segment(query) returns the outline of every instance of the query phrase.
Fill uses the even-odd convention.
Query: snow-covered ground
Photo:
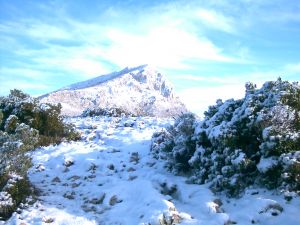
[[[15,214],[6,224],[59,224],[72,225],[77,224],[128,225],[149,224],[153,225],[166,224],[181,224],[226,225],[232,224],[297,225],[300,220],[300,198],[294,198],[289,202],[284,199],[282,195],[277,195],[269,191],[256,189],[247,190],[245,196],[239,199],[229,199],[224,196],[216,196],[204,185],[185,184],[185,177],[172,175],[163,168],[163,162],[153,159],[149,151],[152,133],[172,122],[171,120],[162,120],[151,118],[118,118],[97,117],[84,119],[78,118],[72,119],[82,134],[82,140],[77,142],[63,143],[57,146],[50,146],[39,149],[33,153],[33,165],[29,175],[32,182],[39,191],[38,201]]]

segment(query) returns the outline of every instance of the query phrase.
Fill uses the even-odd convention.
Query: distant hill
[[[143,65],[133,68],[126,68],[120,71],[96,77],[88,80],[73,84],[50,93],[39,97],[42,102],[53,103],[55,104],[62,103],[62,114],[69,116],[78,116],[82,114],[84,110],[90,109],[92,110],[104,108],[119,108],[130,114],[145,116],[170,117],[179,115],[187,110],[185,106],[175,94],[172,86],[171,85],[162,74],[147,65]]]

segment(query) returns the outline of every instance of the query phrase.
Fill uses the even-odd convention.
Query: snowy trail
[[[295,224],[299,219],[299,199],[295,199],[289,207],[283,209],[294,216],[282,213],[278,216],[271,215],[276,209],[267,209],[267,205],[274,205],[279,203],[283,206],[287,205],[281,197],[264,193],[269,198],[254,194],[250,191],[244,198],[234,201],[214,196],[206,186],[186,184],[184,177],[175,176],[165,171],[162,162],[154,160],[149,153],[151,137],[154,132],[169,123],[170,121],[147,118],[130,119],[110,118],[78,119],[71,120],[82,133],[82,140],[77,142],[63,143],[57,146],[44,147],[35,152],[33,158],[34,165],[30,171],[29,178],[40,192],[38,202],[25,209],[19,214],[15,214],[8,224],[100,224],[106,225],[113,224],[127,225],[144,224],[173,224],[177,223],[184,224],[216,225],[231,224]]]

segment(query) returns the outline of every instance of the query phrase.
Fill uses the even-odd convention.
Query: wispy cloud
[[[108,39],[110,40],[111,46],[107,47],[103,57],[107,57],[111,61],[121,65],[129,65],[145,63],[149,63],[162,68],[183,68],[188,67],[187,62],[190,60],[206,60],[227,62],[231,62],[235,60],[234,58],[223,54],[222,49],[219,48],[207,39],[177,28],[172,28],[169,26],[161,26],[150,29],[147,33],[142,35],[136,34],[132,34],[119,30],[113,29],[108,32]]]
[[[102,14],[112,17],[88,23],[74,19],[60,10],[53,21],[46,17],[41,21],[29,18],[1,23],[0,31],[5,40],[12,39],[19,44],[17,48],[12,49],[8,46],[10,52],[14,53],[16,57],[25,57],[34,63],[28,66],[32,70],[42,68],[50,70],[59,69],[71,73],[76,73],[83,77],[89,77],[108,72],[111,67],[102,62],[108,62],[118,68],[148,63],[161,68],[189,68],[189,62],[207,60],[227,63],[240,61],[233,55],[229,55],[201,32],[197,33],[193,27],[200,20],[204,28],[211,27],[228,32],[234,30],[230,20],[226,17],[212,10],[184,8],[180,9],[168,6],[163,14],[159,7],[144,11],[133,16],[128,12],[111,8]],[[138,21],[132,29],[124,28],[118,23],[109,25],[107,21],[116,17],[123,17],[129,21],[133,19]],[[45,6],[42,10],[48,10]]]
[[[199,17],[199,22],[202,23],[210,28],[212,28],[216,29],[230,33],[235,32],[234,21],[233,19],[227,16],[225,16],[221,13],[210,9],[198,9],[200,10],[196,11],[196,16]]]
[[[11,90],[16,89],[28,91],[28,90],[32,90],[32,94],[35,95],[40,93],[48,88],[47,85],[40,83],[35,83],[25,80],[20,80],[19,78],[18,82],[12,81],[14,80],[0,79],[1,85],[0,91],[0,95],[6,95],[10,89]],[[1,87],[5,87],[5,89],[3,88]]]
[[[296,73],[300,73],[300,61],[299,63],[289,64],[284,67],[286,71],[287,70],[289,72]]]

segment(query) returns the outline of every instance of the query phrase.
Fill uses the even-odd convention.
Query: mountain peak
[[[101,75],[91,79],[84,81],[72,84],[68,86],[62,88],[57,91],[68,90],[73,90],[86,88],[94,86],[108,81],[124,75],[135,71],[139,71],[139,72],[145,69],[148,65],[146,64],[144,65],[142,65],[135,67],[130,68],[126,67],[123,69],[117,72],[113,72],[108,74]]]
[[[61,103],[63,107],[62,112],[64,115],[75,116],[81,115],[83,111],[87,109],[110,108],[119,108],[131,114],[137,115],[165,117],[174,116],[186,111],[186,109],[184,105],[175,94],[172,86],[163,75],[154,68],[148,65],[141,65],[139,66],[130,68],[126,67],[120,71],[107,74],[84,81],[73,84],[48,94],[40,97],[43,102],[56,103]]]

